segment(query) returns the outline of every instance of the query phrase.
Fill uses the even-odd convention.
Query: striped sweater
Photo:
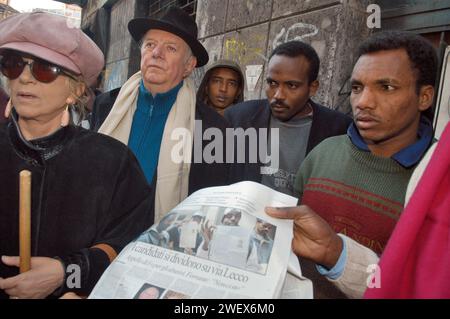
[[[405,168],[392,159],[377,157],[369,152],[363,151],[354,146],[347,135],[343,135],[326,139],[310,153],[303,163],[297,175],[295,184],[296,190],[300,195],[301,203],[309,206],[326,220],[336,232],[344,234],[352,238],[361,244],[380,254],[383,250],[403,209],[406,188],[414,167]]]

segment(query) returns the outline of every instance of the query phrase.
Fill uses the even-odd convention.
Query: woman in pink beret
[[[150,206],[150,190],[135,158],[125,145],[109,137],[85,130],[72,124],[69,109],[77,109],[81,115],[86,100],[84,90],[96,80],[104,65],[103,55],[97,46],[80,30],[67,23],[65,18],[47,13],[36,12],[15,15],[0,22],[0,70],[8,80],[8,87],[11,100],[6,112],[9,121],[0,127],[0,298],[38,298],[57,297],[70,290],[82,295],[87,295],[100,277],[102,273],[122,248],[153,223],[152,210]],[[31,270],[19,274],[19,172],[25,169],[32,173],[31,194]]]

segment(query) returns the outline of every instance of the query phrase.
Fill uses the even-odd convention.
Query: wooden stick
[[[19,206],[19,236],[20,258],[20,273],[22,273],[31,270],[31,172],[27,170],[20,171],[20,183]]]

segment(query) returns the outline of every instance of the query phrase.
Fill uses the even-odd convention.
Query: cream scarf
[[[192,152],[195,117],[195,111],[196,99],[194,86],[191,79],[186,78],[171,109],[163,132],[157,169],[157,176],[155,202],[155,223],[159,221],[162,217],[187,197],[188,193],[190,165]],[[109,114],[101,126],[98,132],[112,137],[127,145],[131,129],[134,113],[137,107],[137,101],[141,78],[141,71],[131,77],[122,87]],[[174,156],[179,158],[174,161]]]

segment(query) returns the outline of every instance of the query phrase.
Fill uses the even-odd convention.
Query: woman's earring
[[[5,118],[9,118],[12,108],[12,103],[10,98],[6,106],[4,113]]]
[[[61,119],[61,127],[65,127],[69,125],[70,121],[70,115],[69,106],[67,103],[65,110],[63,112]]]

